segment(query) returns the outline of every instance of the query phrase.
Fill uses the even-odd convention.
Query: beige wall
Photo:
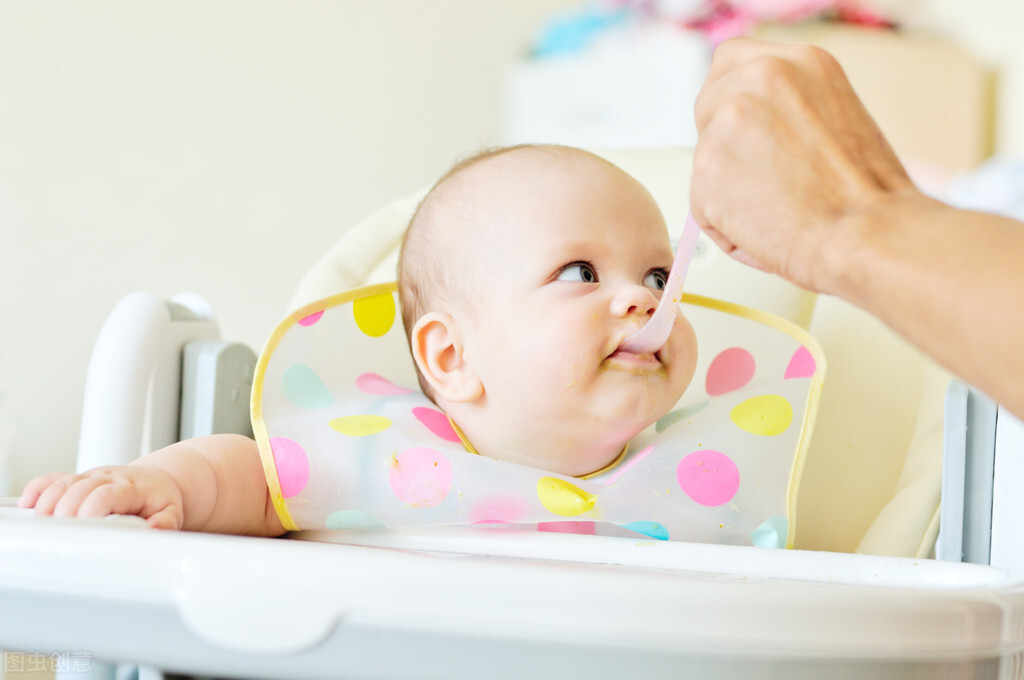
[[[498,141],[504,69],[546,17],[582,0],[392,0],[284,3],[267,0],[234,0],[139,3],[132,0],[8,0],[0,5],[0,388],[19,423],[9,465],[16,489],[32,474],[72,466],[87,358],[103,318],[124,294],[143,289],[165,297],[187,289],[206,295],[220,315],[223,336],[259,347],[283,310],[302,271],[350,224],[389,199],[428,182],[449,164],[453,154]],[[920,25],[962,40],[1000,70],[1003,86],[996,149],[1019,156],[1024,154],[1024,103],[1024,43],[1017,34],[1024,21],[1024,4],[1002,0],[915,0]]]
[[[980,57],[995,69],[998,77],[998,101],[996,114],[995,153],[1024,159],[1024,42],[1021,38],[1021,30],[1024,25],[1024,4],[1016,0],[974,0],[967,2],[960,0],[908,0],[908,4],[917,9],[914,25],[953,39]]]
[[[123,294],[143,289],[165,297],[189,289],[205,295],[219,313],[223,337],[260,347],[283,311],[302,272],[346,227],[386,201],[427,183],[449,165],[455,153],[498,142],[505,67],[525,46],[544,18],[577,0],[406,0],[278,2],[274,0],[227,0],[154,3],[131,0],[9,0],[0,4],[0,386],[19,423],[12,450],[13,486],[19,488],[30,475],[73,466],[87,357],[103,319]]]

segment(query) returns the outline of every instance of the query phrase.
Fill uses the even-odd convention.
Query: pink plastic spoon
[[[645,325],[624,340],[620,346],[624,350],[637,353],[654,353],[663,347],[671,332],[677,314],[682,292],[682,286],[695,249],[700,228],[691,215],[688,215],[680,239],[676,254],[660,301],[654,313]]]

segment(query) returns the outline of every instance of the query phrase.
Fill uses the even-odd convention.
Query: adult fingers
[[[835,62],[826,51],[818,47],[804,43],[783,43],[766,41],[749,38],[735,38],[723,42],[715,49],[707,79],[714,80],[729,72],[762,58],[766,58],[801,64],[805,67],[816,68],[824,64],[831,68],[830,62]]]
[[[695,102],[694,111],[695,122],[699,133],[705,128],[711,119],[721,112],[721,107],[739,95],[750,96],[775,96],[771,82],[777,78],[776,71],[783,72],[785,61],[781,56],[771,51],[751,51],[749,56],[742,59],[730,59],[727,66],[723,66],[718,59],[718,51]]]
[[[782,56],[786,54],[789,48],[788,44],[771,42],[752,38],[739,37],[724,41],[715,48],[707,77],[707,81],[716,80],[724,74],[748,62],[755,57],[765,55],[773,55]]]
[[[695,103],[695,120],[699,132],[716,114],[722,105],[741,94],[778,103],[780,99],[794,101],[801,100],[821,82],[839,84],[847,82],[841,66],[828,52],[812,45],[771,43],[737,38],[722,44],[716,51],[709,73]]]
[[[728,254],[739,262],[755,269],[765,272],[770,272],[771,270],[765,266],[755,257],[741,248],[736,248]]]

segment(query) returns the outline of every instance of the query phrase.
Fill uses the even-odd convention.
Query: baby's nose
[[[623,288],[615,297],[612,304],[612,313],[616,316],[624,317],[635,314],[650,316],[657,307],[657,299],[654,294],[648,287],[641,285],[630,285]]]

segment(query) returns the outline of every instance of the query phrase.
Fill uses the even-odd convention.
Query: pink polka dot
[[[300,445],[288,438],[270,438],[270,444],[282,493],[285,498],[289,498],[301,492],[307,483],[309,475],[309,464],[307,455]]]
[[[427,407],[414,407],[412,412],[416,418],[434,434],[443,439],[450,442],[457,443],[461,442],[461,440],[453,428],[447,416],[438,410]]]
[[[787,367],[784,377],[785,379],[809,377],[813,376],[816,370],[816,363],[813,356],[805,346],[801,346],[793,355]]]
[[[755,362],[753,357],[747,350],[737,347],[733,347],[722,351],[713,359],[708,369],[706,380],[706,391],[709,396],[715,396],[742,388],[753,378],[755,370]]]
[[[542,532],[548,532],[587,535],[595,535],[596,531],[595,523],[590,521],[581,521],[577,522],[569,521],[560,521],[556,522],[544,522],[538,523],[538,530]]]
[[[389,473],[389,479],[392,490],[399,499],[409,506],[419,508],[433,507],[442,501],[447,495],[451,487],[452,479],[452,471],[449,461],[441,454],[425,447],[414,447],[394,456]]]
[[[739,472],[735,464],[728,456],[713,450],[700,450],[692,453],[683,458],[677,468],[677,480],[683,491],[693,500],[701,505],[711,507],[723,505],[733,498],[739,488]]]
[[[298,322],[300,325],[308,327],[316,323],[324,315],[324,309],[314,313],[306,316],[298,320]]]
[[[497,523],[510,523],[518,521],[524,517],[526,510],[525,504],[522,500],[515,498],[505,498],[497,497],[488,499],[479,503],[473,507],[469,514],[470,521],[474,524]]]
[[[367,394],[384,395],[390,396],[408,394],[412,392],[412,390],[398,385],[377,374],[368,372],[358,376],[356,380],[356,385],[359,390]]]

